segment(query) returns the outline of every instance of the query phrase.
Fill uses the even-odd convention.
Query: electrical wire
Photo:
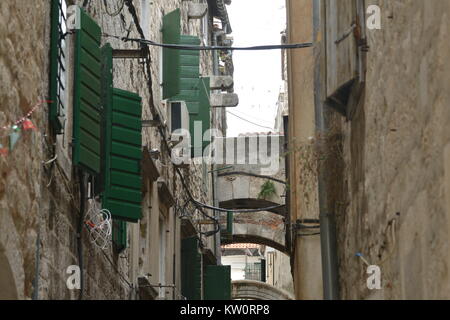
[[[276,209],[281,208],[285,206],[284,204],[276,205],[262,208],[250,209],[229,209],[217,207],[205,204],[195,200],[193,200],[196,205],[209,209],[223,212],[244,213],[248,213],[266,211],[270,211]]]
[[[265,122],[270,125],[270,121],[268,120],[261,119],[245,113],[241,111],[237,110],[233,110],[234,113],[236,113],[237,111],[238,115],[239,115],[243,117],[249,117],[253,119],[258,121]]]
[[[140,39],[136,38],[122,37],[105,33],[104,32],[102,36],[114,38],[121,40],[125,42],[137,42],[142,45],[146,45],[179,50],[207,51],[216,51],[220,50],[227,51],[257,51],[268,50],[291,49],[297,49],[313,47],[313,43],[284,44],[278,45],[272,45],[250,46],[242,47],[220,46],[206,46],[190,45],[170,44],[166,44],[160,43],[150,40],[148,40],[143,37]]]
[[[192,50],[263,50],[263,47],[251,47],[241,48],[221,47],[214,46],[210,47],[193,46],[171,45],[159,44],[145,39],[145,35],[139,22],[135,8],[131,0],[124,0],[125,5],[127,6],[135,24],[141,39],[134,39],[126,37],[120,37],[104,33],[103,36],[115,38],[124,41],[134,41],[140,43],[144,48],[149,45],[168,47],[177,49]],[[272,210],[274,209],[283,207],[285,205],[278,205],[270,207],[257,209],[249,209],[233,210],[215,207],[200,202],[195,200],[179,168],[174,165],[175,172],[177,173],[180,178],[183,188],[186,192],[189,199],[205,217],[213,221],[217,227],[217,230],[206,232],[198,232],[202,234],[212,235],[220,231],[220,224],[218,220],[204,212],[203,208],[225,212],[256,212]],[[148,79],[147,83],[150,95],[150,110],[154,118],[161,118],[160,114],[155,105],[153,99],[153,83],[151,75],[150,64],[151,62],[148,56],[145,59],[146,71]],[[311,47],[313,43],[308,43],[304,44],[275,46],[263,46],[266,47],[272,47],[267,49],[284,48],[282,49]],[[161,139],[169,152],[171,149],[167,141],[167,137],[162,127],[158,126],[158,130],[163,139]]]
[[[229,111],[225,111],[228,113],[236,117],[253,125],[255,125],[259,127],[271,130],[275,130],[274,129],[266,126],[260,125],[256,123],[246,119],[233,113]]]
[[[149,40],[144,39],[126,38],[120,38],[124,41],[138,42],[142,44],[166,48],[182,50],[208,51],[220,50],[231,51],[253,51],[270,50],[289,49],[293,49],[308,48],[314,45],[311,43],[286,44],[276,45],[272,45],[250,46],[242,47],[220,46],[203,46],[189,45],[169,44],[165,44],[159,43]]]

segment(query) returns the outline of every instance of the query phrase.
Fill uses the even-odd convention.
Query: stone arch
[[[284,253],[288,254],[285,243],[285,229],[284,218],[279,215],[269,212],[260,212],[256,213],[243,213],[235,214],[233,218],[233,234],[228,238],[224,238],[221,244],[244,243],[252,243],[264,245],[271,247]]]
[[[233,209],[253,209],[277,206],[282,206],[269,211],[281,215],[285,215],[285,199],[286,187],[284,183],[280,180],[265,176],[251,175],[236,172],[234,175],[225,174],[218,176],[218,191],[217,195],[220,208]],[[272,182],[274,189],[274,193],[263,200],[260,195],[263,185],[267,182]]]
[[[251,280],[237,280],[232,282],[232,300],[240,299],[263,300],[294,300],[294,297],[289,293],[281,289],[279,289],[269,284],[263,282]]]
[[[263,199],[251,198],[237,198],[235,199],[231,199],[219,202],[219,207],[226,209],[253,209],[273,207],[281,204],[275,202]],[[285,206],[283,206],[269,210],[270,212],[274,213],[285,216],[285,211],[286,209]]]
[[[2,246],[0,244],[0,300],[17,300],[18,296],[16,284],[11,266],[8,259]]]

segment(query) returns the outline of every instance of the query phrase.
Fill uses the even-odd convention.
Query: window
[[[66,0],[52,0],[51,15],[51,48],[50,54],[51,58],[50,75],[50,95],[52,102],[50,106],[50,121],[56,133],[60,134],[63,133],[67,106],[67,46],[66,42],[67,28],[66,22],[67,16],[67,5]]]

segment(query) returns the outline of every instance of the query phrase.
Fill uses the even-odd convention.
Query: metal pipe
[[[323,296],[325,300],[339,300],[338,266],[337,261],[336,228],[334,212],[332,212],[328,206],[327,181],[327,173],[323,163],[319,163],[318,178],[318,190],[320,218],[321,249],[322,263],[323,291]],[[326,30],[326,9],[325,2],[320,0],[314,0],[313,5],[313,11],[314,41],[316,45],[314,48],[314,56],[316,60],[314,76],[315,94],[315,112],[316,130],[321,134],[325,134],[328,130],[325,116],[324,103],[326,76],[326,32],[323,32],[323,40],[319,40],[318,36],[321,30]],[[319,148],[327,148],[326,143],[322,143]]]

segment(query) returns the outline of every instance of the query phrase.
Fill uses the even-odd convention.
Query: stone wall
[[[450,46],[448,42],[450,6],[449,1],[379,1],[368,2],[381,7],[382,19],[382,30],[368,30],[367,78],[364,101],[358,108],[352,122],[337,120],[342,125],[345,167],[343,185],[346,195],[341,201],[345,206],[338,211],[338,246],[341,295],[343,299],[377,298],[384,299],[448,299],[450,295],[450,273],[449,236],[450,206],[449,169],[450,129],[448,125],[450,119],[449,102],[450,64],[448,57]],[[381,266],[382,290],[369,291],[366,286],[367,273],[364,263],[354,255],[360,251],[369,262]]]
[[[0,267],[10,268],[11,272],[0,275],[0,283],[14,283],[15,289],[4,296],[22,299],[78,299],[79,290],[68,290],[66,286],[66,268],[70,265],[78,265],[77,229],[79,221],[79,182],[69,162],[70,155],[61,150],[62,135],[57,141],[50,131],[46,105],[42,105],[32,116],[32,121],[39,128],[35,131],[24,131],[14,150],[7,156],[0,156]],[[50,1],[9,0],[0,2],[0,34],[3,39],[0,43],[0,101],[0,125],[8,124],[22,117],[38,101],[48,97],[50,22]],[[127,299],[136,297],[136,290],[129,285],[135,284],[139,259],[147,259],[148,251],[144,250],[133,258],[133,248],[128,248],[119,255],[110,251],[103,251],[93,245],[85,229],[81,235],[83,240],[84,282],[83,299]],[[137,60],[114,60],[114,86],[138,93],[143,99],[143,119],[152,119],[149,109],[150,96],[143,67]],[[159,41],[162,16],[178,7],[183,10],[182,24],[184,32],[199,35],[199,20],[187,21],[187,2],[179,0],[148,1],[148,25],[142,25],[146,36]],[[100,25],[104,33],[123,36],[131,26],[130,37],[140,37],[127,7],[119,15],[112,17],[106,14],[103,1],[88,1],[85,9]],[[143,145],[161,150],[163,155],[157,167],[173,195],[177,195],[180,200],[186,198],[179,180],[175,175],[159,135],[154,128],[147,128],[143,133]],[[202,186],[202,165],[194,165],[183,171],[195,198],[211,203],[211,186],[205,192]],[[159,82],[159,50],[151,47],[152,98],[155,105],[164,115],[165,111],[161,102]],[[136,48],[135,44],[122,42],[116,39],[103,38],[103,42],[109,41],[114,48]],[[211,59],[206,53],[202,58],[201,74],[207,75],[211,74]],[[149,221],[152,214],[148,207],[143,208],[143,221]],[[64,155],[48,165],[42,164],[55,156],[55,152]],[[142,1],[133,1],[140,19]],[[146,196],[158,199],[153,188]],[[7,137],[1,135],[0,144],[7,145]],[[138,223],[128,230],[140,228]],[[212,239],[208,237],[207,242],[212,247]],[[171,249],[175,250],[178,246],[173,242]],[[81,6],[84,1],[74,1]],[[137,244],[130,239],[130,246]],[[150,246],[149,241],[143,247]]]

